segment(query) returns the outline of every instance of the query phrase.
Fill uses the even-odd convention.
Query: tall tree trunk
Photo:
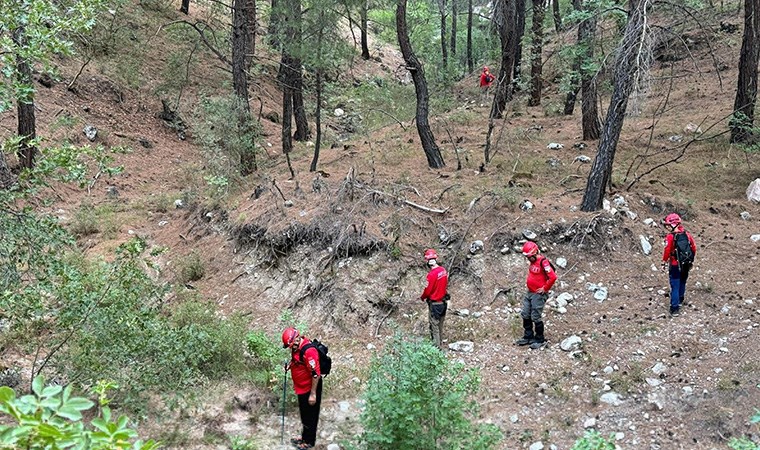
[[[400,48],[405,61],[407,70],[411,73],[415,88],[417,102],[415,119],[417,128],[429,167],[437,169],[445,166],[440,150],[435,141],[428,119],[428,90],[423,67],[414,53],[409,39],[406,20],[406,0],[398,0],[397,4],[396,15],[397,36]]]
[[[283,51],[278,76],[278,80],[282,87],[283,96],[282,111],[282,126],[281,130],[282,150],[286,157],[287,163],[293,178],[295,175],[290,160],[290,154],[293,148],[292,124],[293,112],[293,85],[295,76],[292,69],[294,63],[291,56],[285,51]]]
[[[514,2],[515,12],[515,34],[514,57],[513,55],[514,64],[513,77],[515,81],[515,86],[520,82],[521,76],[522,52],[522,39],[525,33],[526,11],[525,6],[526,0],[508,0]]]
[[[578,53],[573,62],[569,90],[566,96],[564,107],[563,115],[572,115],[573,113],[578,94],[581,86],[582,56]],[[579,12],[583,9],[582,0],[573,0],[572,4],[575,11]],[[580,28],[582,23],[579,26],[576,43],[576,47],[580,50],[582,43]]]
[[[528,103],[529,106],[537,106],[541,104],[542,84],[542,56],[544,12],[544,0],[533,0],[532,33],[531,58],[531,82],[530,97]]]
[[[12,184],[13,176],[11,171],[7,164],[4,152],[0,151],[0,189],[5,189]]]
[[[190,0],[182,0],[181,4],[180,11],[181,12],[187,15],[189,14],[189,10]]]
[[[468,73],[472,73],[474,69],[474,63],[472,49],[472,38],[473,16],[473,0],[468,0],[467,30],[466,39],[466,61]]]
[[[440,16],[440,37],[441,41],[442,61],[444,71],[446,70],[448,62],[448,52],[446,36],[447,20],[446,22],[447,9],[446,0],[438,0],[438,4]]]
[[[582,70],[582,66],[589,65],[594,59],[594,46],[597,24],[596,16],[589,11],[588,18],[580,23],[578,27],[578,35],[577,39],[580,50],[579,59],[581,67],[580,71],[582,96],[582,127],[584,140],[595,140],[599,138],[601,133],[601,122],[598,111],[597,92],[597,72],[593,73],[587,70]],[[574,5],[577,1],[577,9],[581,10],[585,8],[581,0],[574,0]]]
[[[36,122],[33,90],[30,89],[28,94],[18,100],[17,105],[18,124],[17,129],[18,134],[21,138],[17,152],[20,167],[30,169],[34,167],[37,151],[34,141],[36,138]],[[22,86],[33,87],[32,71],[28,61],[19,55],[16,55],[17,73],[17,81]],[[22,25],[13,32],[13,39],[16,45],[20,48],[26,47],[26,39],[25,30]]]
[[[642,49],[645,40],[645,36],[649,30],[645,23],[648,8],[652,0],[630,0],[628,20],[622,42],[617,52],[615,67],[615,77],[610,104],[603,128],[598,151],[589,175],[580,210],[587,211],[595,211],[602,208],[605,190],[611,178],[614,159],[617,145],[623,125],[628,99],[635,86],[637,72],[648,68],[638,67],[639,58],[649,49]]]
[[[757,99],[758,79],[758,63],[760,59],[760,15],[760,0],[744,0],[745,11],[744,16],[744,31],[739,62],[739,70],[736,95],[734,105],[734,114],[729,124],[731,132],[730,140],[732,143],[747,142],[753,138],[751,129],[754,124],[754,112]]]
[[[269,44],[272,48],[279,49],[280,45],[280,39],[279,35],[281,32],[282,22],[285,16],[282,11],[284,0],[271,0],[270,17],[268,28],[268,37]]]
[[[255,54],[255,39],[257,31],[257,25],[258,27],[256,12],[256,0],[246,0],[245,6],[247,31],[248,40],[247,45],[247,50],[245,68],[250,79],[252,65]]]
[[[296,130],[294,134],[294,140],[301,142],[308,140],[310,136],[310,132],[304,102],[303,89],[304,85],[300,59],[294,59],[294,63],[298,65],[295,70],[295,75],[293,93],[293,106],[296,125]]]
[[[457,45],[456,41],[457,33],[457,13],[458,15],[457,4],[458,0],[452,0],[451,4],[452,4],[451,29],[450,46],[450,50],[452,57],[456,55],[456,49]]]
[[[249,132],[251,124],[250,105],[248,95],[248,78],[246,68],[249,55],[249,37],[248,14],[246,10],[247,0],[234,0],[233,5],[232,55],[232,66],[233,88],[238,104],[235,109],[238,115],[238,127],[240,133],[245,134]],[[241,149],[240,160],[240,173],[244,176],[250,174],[256,169],[255,152],[254,148]]]
[[[313,157],[310,167],[310,172],[316,171],[320,152],[322,131],[321,124],[321,112],[322,90],[322,67],[318,66],[316,70],[316,111],[315,116],[316,136]],[[322,44],[324,29],[320,27],[317,38],[317,61],[322,61]],[[320,15],[320,24],[323,23],[322,15]]]
[[[283,11],[287,11],[287,18],[283,21],[284,33],[287,41],[283,47],[283,53],[288,53],[288,61],[290,65],[287,69],[287,80],[292,93],[292,107],[295,118],[296,129],[293,138],[297,141],[306,141],[310,135],[304,102],[303,89],[302,63],[300,59],[292,55],[296,54],[300,54],[300,45],[302,37],[301,0],[278,0],[286,2]]]
[[[517,37],[515,24],[516,18],[516,5],[514,0],[497,0],[495,5],[494,16],[494,20],[500,40],[501,46],[501,63],[496,86],[492,108],[490,114],[490,118],[501,118],[506,107],[506,103],[512,98],[512,75],[514,70],[517,41]],[[518,0],[518,3],[524,0]]]
[[[370,60],[370,54],[368,46],[368,0],[362,0],[360,7],[360,24],[361,38],[360,36],[361,44],[361,57],[365,60]]]
[[[555,31],[559,34],[562,30],[562,22],[560,13],[560,9],[559,0],[549,0],[551,1],[554,25],[555,25]]]

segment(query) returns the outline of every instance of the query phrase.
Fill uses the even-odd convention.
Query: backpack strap
[[[305,364],[304,358],[305,354],[305,351],[310,348],[315,348],[316,350],[316,345],[312,342],[310,341],[309,343],[301,347],[300,351],[299,352],[300,358],[300,362]]]

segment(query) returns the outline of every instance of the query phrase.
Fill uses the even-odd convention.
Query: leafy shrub
[[[4,386],[0,388],[0,413],[7,416],[17,424],[10,425],[0,424],[0,448],[27,448],[57,450],[68,448],[77,448],[91,450],[153,450],[159,448],[158,444],[152,441],[144,442],[140,440],[133,442],[137,437],[137,433],[128,427],[129,419],[122,415],[116,422],[112,421],[110,409],[101,401],[100,416],[91,420],[89,424],[84,423],[82,413],[92,408],[95,403],[85,398],[72,396],[71,385],[64,388],[57,385],[45,386],[43,378],[39,376],[34,379],[32,386],[32,394],[18,397],[12,389]]]
[[[615,450],[616,446],[615,445],[614,435],[612,435],[608,438],[603,437],[597,430],[590,430],[585,433],[585,435],[574,444],[571,450]]]
[[[477,413],[477,403],[473,397],[479,386],[479,373],[474,370],[465,370],[463,364],[447,360],[445,355],[429,343],[418,340],[404,342],[401,336],[397,335],[381,356],[374,358],[371,364],[367,390],[364,395],[365,409],[361,417],[364,431],[359,440],[359,447],[383,450],[423,448],[448,449],[492,449],[500,439],[502,435],[494,425],[472,423]]]
[[[277,379],[280,373],[280,362],[282,355],[280,349],[280,345],[270,338],[262,331],[252,331],[247,334],[246,339],[246,344],[248,352],[254,359],[252,378],[256,382],[262,384],[268,384]]]
[[[199,280],[205,275],[205,266],[198,252],[195,251],[177,260],[178,281],[183,284],[186,283]]]

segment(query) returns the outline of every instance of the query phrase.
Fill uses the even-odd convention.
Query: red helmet
[[[489,71],[489,68],[486,66],[484,66],[483,69],[484,72]]]
[[[539,250],[539,249],[536,243],[531,241],[527,241],[523,246],[522,252],[524,256],[532,256],[538,254]]]
[[[282,335],[283,349],[291,346],[295,340],[299,335],[298,330],[292,327],[289,327],[283,331]]]
[[[665,219],[665,224],[672,225],[670,226],[676,227],[681,224],[681,218],[679,215],[675,213],[670,213]]]
[[[428,261],[435,259],[437,260],[438,258],[437,252],[433,249],[427,249],[424,254],[424,258],[427,262]]]

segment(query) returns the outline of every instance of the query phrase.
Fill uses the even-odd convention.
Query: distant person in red
[[[686,282],[696,254],[696,244],[691,234],[684,230],[679,214],[671,213],[664,219],[663,224],[668,231],[665,241],[665,248],[662,259],[663,269],[668,271],[671,290],[670,295],[670,316],[679,316],[681,306],[684,302]]]
[[[285,371],[290,369],[295,393],[298,398],[299,409],[302,426],[302,432],[301,437],[291,439],[291,443],[299,450],[312,449],[315,444],[320,410],[322,391],[322,380],[319,363],[319,354],[317,349],[313,346],[308,347],[301,356],[301,349],[310,343],[309,339],[299,334],[298,330],[294,328],[287,328],[282,333],[283,348],[291,348],[291,360],[286,364]]]
[[[489,68],[486,66],[484,66],[481,74],[479,83],[481,91],[483,102],[487,97],[488,92],[495,78],[490,72]]]
[[[539,247],[535,242],[529,241],[524,244],[522,254],[526,256],[530,263],[526,284],[528,291],[523,300],[521,315],[523,324],[524,332],[523,338],[517,341],[517,345],[529,345],[534,349],[539,348],[545,343],[544,326],[542,315],[549,291],[558,278],[548,258],[539,255]]]
[[[435,250],[429,249],[425,251],[424,258],[430,267],[430,270],[427,276],[427,285],[419,299],[427,302],[429,310],[429,324],[432,342],[440,349],[442,349],[442,343],[443,325],[447,309],[447,302],[449,297],[447,292],[448,276],[447,270],[437,263],[438,256]]]

